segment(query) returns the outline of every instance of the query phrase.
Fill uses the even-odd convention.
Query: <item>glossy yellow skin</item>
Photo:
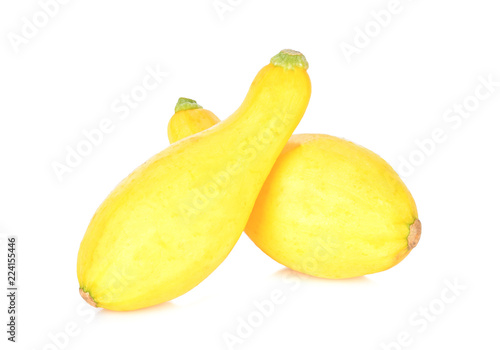
[[[292,136],[277,160],[259,195],[245,230],[247,234],[265,253],[278,262],[294,270],[319,277],[336,279],[356,277],[389,269],[404,259],[410,251],[408,240],[411,226],[418,217],[416,205],[410,193],[396,172],[380,157],[367,149],[346,140],[322,134],[301,134]],[[188,136],[186,129],[178,136]]]
[[[310,80],[305,68],[287,69],[270,64],[259,72],[240,108],[230,117],[212,128],[178,142],[153,157],[137,169],[118,185],[98,209],[91,222],[80,246],[77,271],[80,287],[98,307],[114,310],[132,310],[146,307],[167,301],[184,294],[202,281],[223,261],[235,244],[244,228],[259,192],[276,159],[305,112],[311,93]]]

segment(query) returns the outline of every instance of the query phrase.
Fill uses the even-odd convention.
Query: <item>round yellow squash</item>
[[[421,227],[415,203],[409,191],[395,171],[380,157],[367,149],[340,138],[319,134],[301,134],[292,136],[275,164],[260,193],[246,227],[246,233],[265,253],[275,260],[292,269],[315,276],[327,278],[344,278],[355,277],[382,271],[390,268],[402,261],[416,245],[420,237]]]

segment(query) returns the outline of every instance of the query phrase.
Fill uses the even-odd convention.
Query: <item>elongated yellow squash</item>
[[[396,172],[381,158],[373,152],[346,140],[322,134],[299,134],[291,137],[274,166],[259,195],[245,230],[248,236],[270,257],[288,267],[310,275],[326,278],[343,278],[356,277],[385,270],[401,262],[417,244],[422,233],[415,203],[410,193]],[[215,125],[218,121],[210,111],[191,106],[193,111],[175,115],[176,122],[169,125],[170,142],[174,142]]]
[[[311,90],[307,61],[301,53],[285,49],[277,55],[256,76],[245,99],[239,109],[227,119],[210,129],[180,141],[151,158],[120,183],[99,207],[92,220],[82,241],[78,255],[77,273],[82,297],[91,305],[113,310],[132,310],[146,307],[167,301],[184,294],[205,279],[226,257],[238,239],[245,226],[259,192],[276,159],[304,114],[310,98]]]

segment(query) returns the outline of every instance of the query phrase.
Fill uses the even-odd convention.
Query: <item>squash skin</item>
[[[246,227],[245,232],[259,248],[276,261],[294,270],[318,277],[336,279],[357,277],[386,270],[401,262],[417,244],[420,238],[421,227],[414,199],[397,173],[380,157],[367,149],[346,140],[324,134],[299,134],[291,137],[275,164],[260,193]],[[185,130],[176,135],[181,138],[191,135]],[[201,131],[194,123],[190,130]],[[191,122],[188,118],[185,123]]]
[[[318,277],[336,279],[357,277],[386,270],[401,262],[411,251],[408,238],[413,224],[420,223],[414,199],[396,172],[380,157],[367,149],[346,140],[327,135],[315,134],[293,135],[277,161],[260,193],[246,227],[246,233],[258,247],[273,259],[294,270]]]
[[[189,291],[206,278],[227,256],[240,236],[247,221],[259,192],[275,161],[304,114],[311,95],[310,80],[305,68],[289,69],[270,63],[257,74],[243,103],[234,114],[214,127],[180,141],[154,156],[124,179],[101,204],[91,221],[80,246],[77,265],[77,273],[82,296],[91,305],[117,311],[136,310],[171,300]]]
[[[220,122],[219,118],[213,113],[208,110],[204,109],[201,107],[184,110],[176,112],[169,121],[168,128],[168,137],[171,142],[172,143],[209,128]]]

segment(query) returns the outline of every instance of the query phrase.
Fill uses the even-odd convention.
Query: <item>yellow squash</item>
[[[246,227],[246,233],[265,253],[275,260],[292,269],[318,277],[329,278],[349,278],[382,271],[392,267],[402,261],[417,244],[422,233],[415,203],[410,193],[396,172],[380,157],[367,149],[346,140],[322,134],[302,134],[292,136],[276,162],[260,193]],[[183,118],[183,124],[191,127],[176,128],[176,124],[169,124],[170,143],[205,129],[196,120],[204,119],[208,128],[219,121],[213,117],[213,113],[202,109],[195,109],[188,113],[174,116],[178,124]]]
[[[97,210],[82,241],[78,255],[77,273],[82,297],[91,305],[113,310],[132,310],[146,307],[170,300],[192,289],[210,274],[225,258],[241,235],[259,192],[274,163],[305,112],[311,93],[310,79],[307,73],[308,64],[303,55],[295,51],[285,50],[278,54],[258,74],[240,108],[231,116],[214,127],[176,143],[148,160],[119,184]]]
[[[178,102],[175,108],[175,113],[171,118],[168,125],[168,137],[172,144],[177,141],[209,128],[216,124],[220,121],[216,115],[208,110],[204,109],[193,100],[185,98],[179,98]]]

